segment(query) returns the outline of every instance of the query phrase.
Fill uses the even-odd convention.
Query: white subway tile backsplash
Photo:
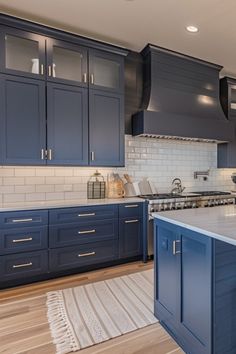
[[[125,140],[126,144],[125,163],[126,167],[120,168],[66,167],[38,166],[40,167],[26,166],[0,166],[0,203],[5,202],[37,201],[50,200],[86,198],[87,192],[87,182],[90,176],[98,169],[106,179],[108,173],[114,172],[119,173],[122,178],[124,173],[128,173],[135,181],[148,176],[159,192],[166,192],[171,190],[171,183],[174,177],[180,177],[187,191],[192,191],[212,189],[219,190],[227,190],[236,189],[230,177],[234,169],[216,169],[217,163],[217,144],[191,142],[135,137],[126,135]],[[193,172],[199,170],[207,170],[210,168],[209,180],[205,181],[201,178],[195,180],[193,177]]]

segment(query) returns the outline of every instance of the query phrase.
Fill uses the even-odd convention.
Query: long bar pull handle
[[[41,63],[40,70],[41,75],[44,75],[44,65],[42,64]]]
[[[89,234],[94,233],[97,231],[94,229],[90,230],[79,231],[78,234]]]
[[[50,64],[48,67],[48,76],[51,77],[52,75],[52,68]]]
[[[125,223],[128,223],[126,224],[131,223],[136,223],[140,221],[138,219],[134,219],[132,220],[125,220]]]
[[[91,161],[95,161],[95,152],[93,150],[91,153]]]
[[[44,160],[45,158],[45,154],[44,149],[41,149],[41,160]]]
[[[48,160],[52,160],[52,149],[49,149],[48,152]]]
[[[94,216],[96,215],[96,213],[85,213],[83,214],[78,214],[79,217]]]
[[[172,250],[173,255],[179,254],[182,252],[179,250],[177,250],[176,244],[180,243],[179,244],[182,242],[179,240],[174,240],[173,243],[173,252]]]
[[[86,83],[87,83],[87,73],[84,73],[83,76],[83,82]]]
[[[13,264],[13,268],[17,268],[28,267],[32,266],[33,263],[31,262],[22,264],[14,265]]]
[[[34,239],[31,237],[28,238],[17,239],[13,239],[12,242],[13,243],[26,242],[31,241]]]
[[[78,257],[83,257],[92,256],[96,254],[96,252],[90,252],[88,253],[78,254]]]
[[[94,74],[91,74],[90,77],[90,83],[93,84],[94,84]]]
[[[134,205],[125,205],[125,208],[135,208],[139,206],[136,204],[132,204]]]
[[[31,218],[27,218],[23,219],[13,219],[12,222],[14,223],[27,222],[31,222],[34,220]]]

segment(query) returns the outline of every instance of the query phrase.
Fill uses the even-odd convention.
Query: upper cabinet
[[[27,24],[23,21],[19,21],[19,29],[16,29],[16,20],[13,27],[5,26],[4,19],[0,28],[0,88],[1,92],[0,123],[0,164],[31,165],[65,165],[124,166],[124,60],[125,50],[118,48],[37,25]],[[94,43],[90,48],[89,43]]]
[[[56,82],[67,83],[87,87],[88,83],[87,82],[88,71],[87,58],[87,49],[73,44],[62,41],[51,39],[46,39],[47,55],[47,77],[48,81],[52,81]]]
[[[120,93],[124,93],[124,62],[123,58],[116,55],[114,55],[95,50],[89,50],[89,85],[94,89],[100,89],[108,91]]]
[[[45,66],[45,37],[36,34],[15,29],[8,27],[1,27],[1,32],[0,43],[1,47],[0,56],[0,67],[2,72],[10,74],[19,75],[26,77],[40,78],[44,78]]]
[[[236,79],[234,79],[229,77],[225,77],[220,80],[220,98],[222,107],[224,112],[226,116],[229,120],[236,120]]]

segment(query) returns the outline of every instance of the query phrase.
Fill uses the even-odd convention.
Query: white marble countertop
[[[188,209],[184,210],[164,211],[166,212],[153,213],[154,217],[177,225],[182,227],[187,228],[205,235],[231,244],[236,246],[236,205],[231,205],[227,206],[219,206],[211,208]]]
[[[70,207],[87,206],[116,204],[129,203],[138,203],[146,201],[143,198],[133,197],[130,198],[123,198],[111,199],[107,198],[103,199],[90,199],[66,200],[46,201],[24,202],[7,203],[1,204],[0,202],[0,212],[14,211],[25,210],[33,210],[46,209],[59,208]]]

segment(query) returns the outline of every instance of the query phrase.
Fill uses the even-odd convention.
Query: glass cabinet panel
[[[91,79],[92,81],[91,83],[95,85],[101,86],[113,89],[119,88],[120,84],[120,63],[118,62],[107,59],[98,56],[93,58],[93,71]]]
[[[56,78],[81,82],[83,81],[83,55],[81,52],[68,49],[56,46],[53,46],[52,61],[52,76]]]
[[[6,69],[16,70],[19,71],[36,74],[39,74],[39,69],[40,71],[39,64],[40,57],[39,50],[39,42],[31,39],[23,38],[16,36],[7,34],[5,37],[5,61]]]

